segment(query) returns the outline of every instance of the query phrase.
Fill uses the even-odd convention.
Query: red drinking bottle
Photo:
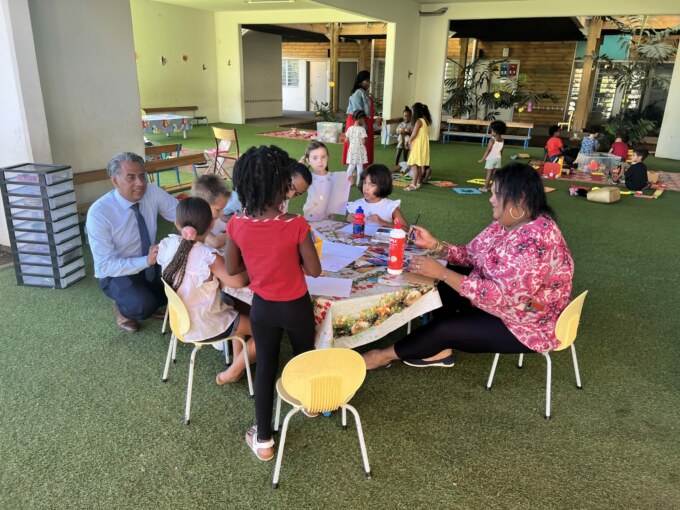
[[[401,227],[399,220],[395,218],[395,227],[390,232],[388,263],[388,273],[394,275],[398,275],[403,272],[404,252],[406,238],[406,234]]]
[[[365,215],[363,209],[359,206],[356,210],[354,214],[353,230],[353,234],[352,234],[354,238],[363,238],[365,230]]]

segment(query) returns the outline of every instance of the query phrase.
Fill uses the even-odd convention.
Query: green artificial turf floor
[[[577,345],[584,390],[576,391],[569,352],[553,354],[553,420],[544,421],[545,364],[541,356],[528,356],[523,370],[516,370],[514,356],[501,357],[492,392],[483,390],[493,355],[459,355],[455,368],[418,370],[396,362],[390,369],[370,373],[352,402],[362,417],[373,479],[365,480],[352,420],[347,431],[340,430],[339,417],[308,419],[296,414],[289,432],[279,490],[270,490],[273,463],[259,463],[248,449],[242,436],[255,417],[245,381],[218,388],[213,379],[224,363],[217,350],[203,349],[197,359],[191,426],[181,424],[190,349],[181,345],[167,384],[160,383],[168,336],[160,336],[160,321],[146,320],[139,335],[127,335],[115,328],[110,301],[97,289],[88,252],[86,279],[65,290],[17,287],[12,268],[0,271],[2,354],[0,365],[0,508],[98,509],[229,508],[680,508],[680,479],[678,475],[680,399],[679,293],[676,256],[680,249],[677,220],[680,215],[680,193],[666,192],[658,201],[625,197],[614,205],[594,204],[567,194],[570,183],[550,181],[557,190],[548,195],[575,260],[574,295],[589,289]],[[466,242],[492,220],[488,195],[464,196],[427,185],[415,193],[394,192],[409,220],[422,211],[420,223],[450,242]],[[431,144],[434,177],[459,183],[483,175],[480,146],[466,143]],[[242,148],[275,142],[296,157],[304,151],[304,142],[255,136],[272,126],[237,126]],[[200,126],[190,132],[185,148],[209,147],[208,129]],[[679,162],[649,159],[649,167],[680,172]],[[395,149],[376,147],[377,162],[392,163]],[[340,170],[340,145],[331,145],[331,170]],[[523,149],[508,146],[504,158]],[[303,197],[293,201],[292,210],[300,210]],[[382,342],[393,341],[403,330]],[[286,345],[283,360],[291,356]]]

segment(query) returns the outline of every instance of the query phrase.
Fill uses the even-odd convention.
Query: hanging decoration
[[[185,54],[182,56],[182,60],[185,62],[187,62],[189,57],[187,57],[189,56]]]
[[[165,66],[167,64],[167,60],[166,57],[162,56],[161,57],[160,61],[163,66]]]

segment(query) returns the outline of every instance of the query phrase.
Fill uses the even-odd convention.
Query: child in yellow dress
[[[413,180],[412,184],[405,188],[405,191],[412,191],[420,188],[423,181],[423,172],[425,168],[429,168],[430,162],[429,131],[429,127],[432,121],[428,106],[418,102],[414,104],[412,108],[413,114],[413,129],[409,143],[409,151],[408,164],[412,167],[413,175]]]

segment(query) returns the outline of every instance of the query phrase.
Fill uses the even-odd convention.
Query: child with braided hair
[[[202,198],[190,197],[179,202],[176,213],[176,226],[182,235],[171,235],[160,242],[157,261],[162,266],[162,279],[171,286],[185,305],[192,325],[185,335],[186,339],[192,341],[209,341],[234,335],[243,337],[252,335],[249,317],[223,302],[220,295],[220,288],[224,286],[239,288],[247,285],[247,277],[244,273],[234,276],[227,274],[223,258],[218,255],[217,250],[204,243],[214,225],[214,220],[210,205]],[[238,381],[245,369],[245,364],[240,352],[240,343],[234,342],[234,362],[229,369],[217,375],[217,384]],[[250,338],[247,343],[248,357],[254,359],[255,351],[254,339]]]
[[[249,428],[246,434],[246,441],[259,460],[271,460],[274,456],[272,422],[274,389],[278,369],[280,345],[285,330],[296,355],[314,349],[315,325],[313,306],[306,286],[305,273],[315,278],[321,273],[321,265],[310,234],[310,227],[302,216],[281,212],[280,208],[291,186],[291,164],[287,153],[275,146],[248,149],[239,159],[234,168],[233,177],[236,190],[245,210],[233,216],[227,226],[228,239],[225,255],[226,271],[233,276],[247,269],[251,281],[250,288],[254,292],[250,317],[253,331],[258,340],[255,403],[257,425]]]

